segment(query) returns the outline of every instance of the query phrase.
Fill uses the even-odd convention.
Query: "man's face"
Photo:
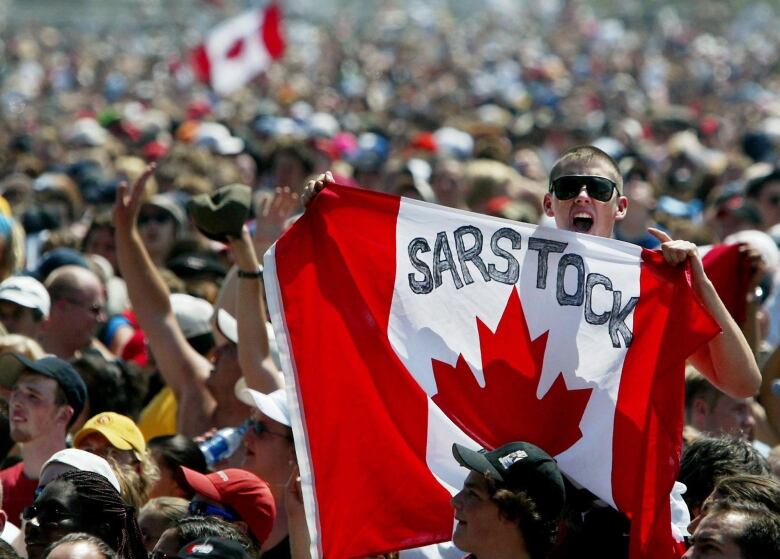
[[[735,541],[736,536],[742,531],[746,521],[744,515],[736,512],[727,512],[708,515],[701,520],[693,535],[693,544],[684,555],[684,559],[742,559],[743,556]]]
[[[694,427],[703,432],[714,434],[728,434],[743,437],[748,440],[754,440],[755,420],[752,409],[753,399],[749,398],[736,399],[722,393],[715,400],[713,404],[700,400],[694,403],[696,412],[693,419]]]
[[[761,215],[763,228],[767,229],[780,222],[780,181],[772,180],[765,183],[761,189],[759,194],[756,199],[758,208]]]
[[[295,454],[292,439],[292,433],[290,428],[266,416],[255,408],[252,413],[252,419],[262,424],[262,432],[258,434],[251,427],[247,432],[243,441],[245,452],[243,463],[240,467],[253,473],[271,484],[285,483],[289,480],[295,461]]]
[[[90,345],[99,327],[105,320],[105,299],[103,289],[96,285],[83,288],[79,292],[65,298],[59,299],[53,309],[58,309],[56,320],[53,311],[50,326],[58,330],[58,334],[69,341],[69,345],[80,348],[85,348]]]
[[[84,525],[83,512],[80,506],[75,488],[70,482],[55,480],[46,486],[34,502],[34,512],[32,516],[26,515],[27,521],[25,525],[25,540],[29,559],[42,559],[47,546],[69,533],[83,531],[88,527]]]
[[[497,505],[491,500],[486,479],[483,475],[471,471],[466,479],[462,490],[453,497],[454,517],[457,522],[453,535],[452,541],[458,549],[479,556],[481,551],[504,547],[507,536],[516,539],[520,537],[520,533],[516,525],[509,522],[501,516]]]
[[[24,335],[33,339],[37,339],[39,335],[40,322],[35,319],[34,311],[31,309],[6,300],[0,300],[0,321],[5,326],[9,333]]]
[[[55,403],[56,394],[58,386],[56,380],[34,373],[22,373],[12,390],[9,402],[10,433],[13,440],[22,443],[42,438],[51,435],[52,427],[57,421],[63,421],[61,414],[63,406]]]
[[[606,203],[593,199],[588,195],[587,190],[583,188],[574,198],[567,200],[560,200],[553,194],[548,192],[545,196],[543,204],[546,215],[550,217],[554,217],[557,228],[561,229],[604,237],[612,237],[614,222],[625,217],[628,201],[625,196],[618,196],[617,189]],[[598,176],[606,178],[618,184],[619,178],[612,167],[605,162],[597,159],[593,159],[588,162],[581,160],[572,160],[564,162],[556,171],[554,176],[550,177],[551,181],[563,176]]]

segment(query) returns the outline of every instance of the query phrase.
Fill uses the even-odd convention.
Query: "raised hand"
[[[331,172],[327,170],[324,174],[319,175],[317,179],[312,179],[306,184],[302,198],[304,206],[308,206],[311,201],[324,187],[327,182],[331,183],[335,182]]]
[[[118,231],[126,232],[132,230],[136,223],[140,209],[147,180],[153,175],[156,168],[156,163],[150,163],[134,183],[130,190],[126,181],[121,182],[117,189],[115,202],[112,213],[114,225]]]
[[[296,213],[300,206],[300,196],[287,186],[277,188],[273,191],[261,192],[256,196],[255,205],[255,213],[256,219],[254,237],[254,243],[257,253],[261,256],[269,246],[275,242],[284,231],[290,217]]]

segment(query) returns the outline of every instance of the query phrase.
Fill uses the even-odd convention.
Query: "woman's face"
[[[24,517],[27,521],[25,525],[25,540],[29,559],[43,559],[46,548],[52,543],[69,533],[83,531],[94,532],[94,527],[87,526],[75,487],[71,482],[62,480],[55,480],[46,485],[31,507],[25,510]]]

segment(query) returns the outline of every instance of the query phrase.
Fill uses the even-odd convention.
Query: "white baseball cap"
[[[117,491],[121,492],[119,481],[109,463],[103,458],[93,453],[78,449],[68,448],[59,451],[53,454],[42,466],[39,478],[39,485],[44,485],[59,475],[65,472],[73,469],[92,472],[101,475],[106,478]],[[44,473],[47,469],[51,470],[57,468],[50,472],[54,476]]]
[[[237,382],[236,391],[239,400],[248,405],[255,407],[269,418],[291,428],[291,420],[285,390],[284,388],[277,389],[269,394],[265,394],[249,388],[242,388],[245,384],[239,385]]]
[[[0,283],[0,300],[6,300],[21,306],[39,311],[43,317],[48,317],[50,309],[50,297],[46,289],[43,284],[34,278],[29,276],[11,276]]]

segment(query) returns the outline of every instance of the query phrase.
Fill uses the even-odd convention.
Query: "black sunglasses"
[[[155,222],[159,224],[164,224],[172,220],[173,220],[173,216],[166,212],[160,212],[158,213],[154,213],[140,214],[138,217],[138,225],[143,225],[147,224],[151,222]]]
[[[23,508],[22,517],[25,521],[31,521],[35,519],[42,524],[57,524],[65,519],[75,517],[75,515],[57,506],[42,510],[36,505]]]
[[[216,516],[230,522],[234,522],[240,519],[239,515],[227,506],[223,507],[212,505],[204,501],[191,501],[188,506],[188,513],[193,516]]]
[[[280,433],[270,430],[267,425],[258,420],[254,419],[248,419],[247,424],[248,428],[252,430],[255,435],[259,436],[265,433],[276,436],[286,438],[287,440],[292,441],[291,435],[284,433]]]
[[[617,187],[616,183],[609,179],[598,176],[586,176],[569,175],[559,177],[552,181],[550,185],[550,192],[554,193],[559,200],[568,200],[577,196],[581,190],[584,185],[590,198],[603,202],[610,201],[613,192]]]

